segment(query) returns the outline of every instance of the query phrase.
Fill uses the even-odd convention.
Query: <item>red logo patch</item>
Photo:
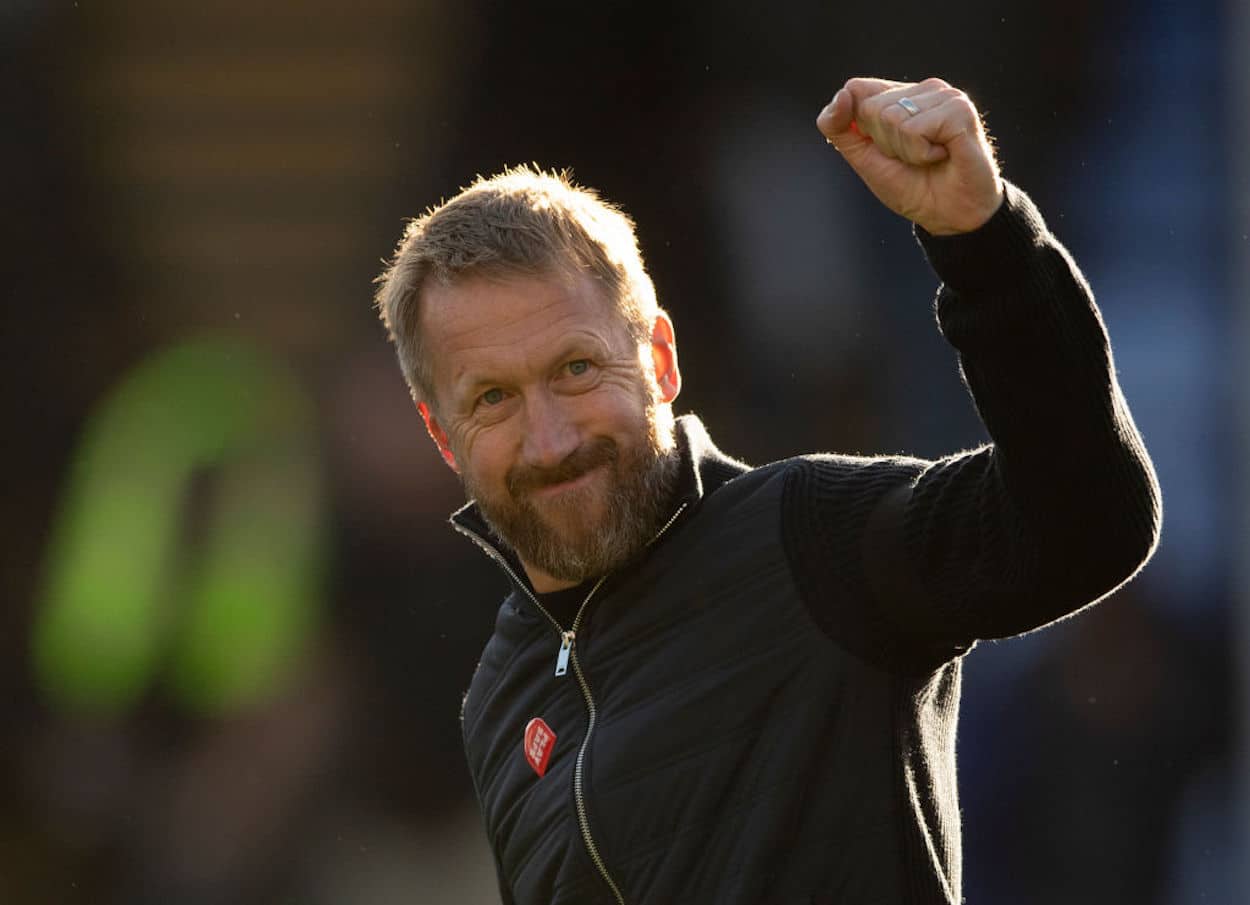
[[[536,717],[527,724],[524,734],[524,753],[527,760],[536,773],[541,777],[545,774],[550,756],[556,740],[556,735],[542,719]]]

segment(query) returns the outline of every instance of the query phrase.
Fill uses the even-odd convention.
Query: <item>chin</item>
[[[565,538],[580,538],[591,532],[598,530],[602,524],[604,515],[601,497],[592,487],[583,487],[563,493],[557,499],[549,500],[546,505],[536,506],[538,511],[549,529]]]

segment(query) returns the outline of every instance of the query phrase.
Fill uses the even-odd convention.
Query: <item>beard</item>
[[[623,448],[611,438],[599,437],[582,445],[555,467],[514,466],[505,477],[505,493],[493,496],[466,474],[464,488],[494,533],[526,563],[561,581],[577,583],[612,572],[642,550],[653,539],[667,516],[679,469],[679,453],[675,446],[671,409],[653,403],[646,406],[646,432],[635,448]],[[576,479],[599,468],[604,471],[580,487],[571,489],[543,501],[541,509],[532,496],[536,490]]]

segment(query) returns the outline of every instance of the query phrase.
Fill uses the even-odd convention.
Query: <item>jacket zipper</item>
[[[470,529],[451,522],[454,529],[471,540],[499,565],[546,619],[550,622],[559,637],[561,642],[554,675],[559,676],[565,675],[580,616],[586,605],[606,579],[606,575],[600,578],[580,606],[572,629],[566,632],[558,622],[541,604],[534,593],[521,581],[505,558],[486,540]]]
[[[597,709],[590,689],[577,656],[573,652],[572,659],[575,674],[581,687],[588,709],[588,720],[587,731],[580,746],[575,763],[574,776],[574,797],[578,820],[586,847],[591,858],[601,876],[610,888],[618,904],[625,905],[625,899],[608,871],[591,833],[584,796],[583,783],[585,757],[597,722]]]
[[[574,647],[577,633],[588,604],[608,576],[604,575],[597,581],[579,607],[569,631],[563,630],[558,622],[539,602],[536,596],[518,577],[507,561],[494,546],[471,530],[452,521],[453,528],[470,539],[499,564],[512,580],[554,627],[561,640],[555,671],[556,676],[565,676],[570,659],[588,710],[587,730],[578,751],[574,772],[574,796],[579,826],[587,850],[602,879],[607,883],[619,905],[625,905],[625,899],[610,874],[591,833],[584,795],[584,767],[586,755],[597,723],[597,707]],[[668,530],[686,508],[684,502],[646,545],[651,546]]]

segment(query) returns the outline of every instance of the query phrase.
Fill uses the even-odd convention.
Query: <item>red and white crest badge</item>
[[[525,727],[523,750],[527,760],[540,778],[544,775],[556,740],[556,735],[543,719],[535,717]]]

